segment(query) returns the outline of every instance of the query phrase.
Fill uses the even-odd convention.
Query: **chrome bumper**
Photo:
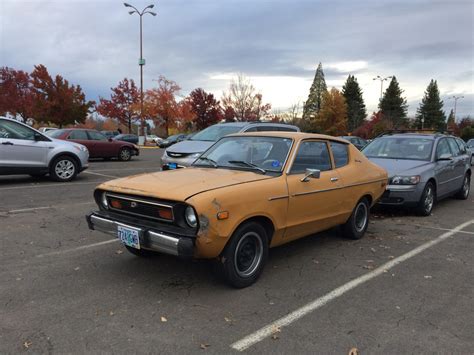
[[[151,250],[167,254],[188,258],[193,256],[194,248],[194,244],[191,238],[185,237],[177,237],[169,235],[159,231],[155,231],[135,225],[131,225],[123,223],[91,213],[86,218],[90,229],[100,231],[117,237],[117,230],[118,226],[123,226],[138,231],[140,242],[140,247],[144,249]]]

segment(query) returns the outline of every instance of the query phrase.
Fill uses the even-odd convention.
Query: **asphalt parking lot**
[[[162,150],[143,148],[141,156],[129,162],[96,161],[72,183],[55,183],[47,179],[35,180],[28,177],[0,177],[0,353],[32,352],[37,353],[192,353],[296,353],[300,354],[331,353],[346,354],[354,347],[361,353],[471,353],[474,342],[474,288],[472,284],[474,277],[474,198],[464,201],[449,199],[438,203],[431,217],[420,217],[396,211],[375,211],[366,236],[360,241],[344,240],[335,229],[271,250],[269,261],[260,280],[251,287],[240,290],[230,289],[213,276],[210,263],[203,261],[183,261],[163,255],[142,259],[129,254],[117,241],[102,233],[89,231],[84,217],[95,205],[91,196],[95,185],[112,178],[157,170]]]

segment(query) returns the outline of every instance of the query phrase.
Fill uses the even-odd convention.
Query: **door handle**
[[[333,182],[337,182],[338,180],[338,178],[337,177],[334,177],[330,178],[330,181]]]
[[[7,141],[8,142],[3,142],[0,144],[5,145],[15,145],[11,142]]]

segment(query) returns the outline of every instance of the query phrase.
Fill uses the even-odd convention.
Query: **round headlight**
[[[197,226],[197,217],[194,210],[191,206],[188,206],[185,211],[185,218],[188,225],[193,228]]]
[[[109,205],[107,199],[106,192],[104,192],[101,194],[101,198],[100,201],[103,208],[108,209]]]

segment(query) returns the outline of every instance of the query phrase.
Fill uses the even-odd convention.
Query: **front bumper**
[[[377,204],[384,205],[400,206],[404,205],[409,206],[413,206],[419,203],[421,196],[423,192],[424,183],[420,183],[416,185],[388,185],[385,192],[379,200]]]
[[[189,237],[179,236],[175,235],[142,225],[134,223],[123,223],[111,217],[102,215],[100,212],[93,212],[85,216],[90,229],[100,231],[117,237],[118,233],[117,230],[119,226],[128,227],[139,231],[140,248],[177,256],[184,258],[192,258],[194,254],[194,239]]]
[[[176,168],[182,168],[191,166],[194,161],[196,161],[197,157],[192,155],[194,155],[195,154],[191,154],[185,157],[179,158],[173,158],[168,156],[166,152],[164,152],[164,153],[161,160],[162,162],[162,166],[163,170],[169,170],[170,168],[169,169],[170,164],[176,166]]]

